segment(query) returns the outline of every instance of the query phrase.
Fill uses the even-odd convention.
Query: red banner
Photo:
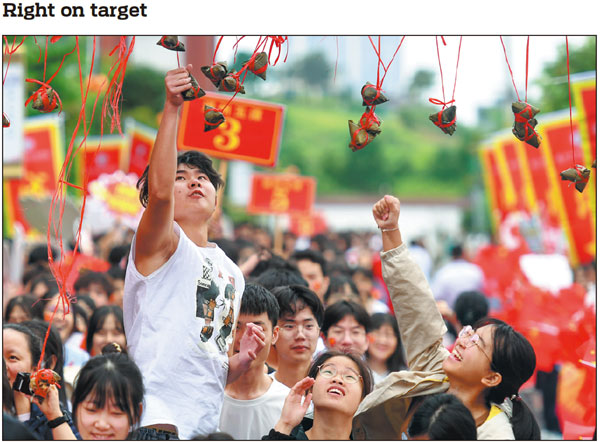
[[[584,81],[576,82],[572,83],[572,87],[574,100],[574,105],[577,111],[578,123],[580,128],[581,140],[584,161],[583,165],[592,171],[588,184],[590,199],[590,206],[595,222],[596,212],[596,179],[597,181],[596,169],[591,169],[590,166],[597,156],[596,147],[597,125],[596,94],[596,80],[595,78]]]
[[[127,125],[129,138],[129,149],[125,151],[124,162],[126,168],[122,169],[128,173],[132,173],[139,177],[141,176],[145,168],[148,164],[150,155],[156,136],[157,131],[149,127],[145,126],[133,121],[128,121]]]
[[[584,163],[581,145],[578,144],[579,136],[576,121],[573,122],[574,138],[575,145],[571,147],[571,128],[568,116],[563,118],[541,125],[540,133],[544,139],[542,152],[545,158],[550,180],[549,185],[554,199],[561,202],[558,212],[565,235],[569,243],[570,259],[574,266],[591,262],[595,257],[595,224],[590,208],[589,182],[583,193],[578,192],[572,182],[562,181],[559,175],[561,171]]]
[[[316,186],[316,181],[313,177],[309,177],[293,175],[255,174],[252,178],[252,186],[250,198],[248,205],[248,212],[256,214],[262,213],[271,214],[306,214],[311,212],[315,198]]]
[[[503,183],[501,179],[497,156],[497,149],[491,146],[487,146],[480,153],[484,171],[484,176],[486,183],[486,188],[488,192],[488,196],[494,228],[496,231],[504,217],[508,212],[507,205],[505,202],[506,195],[505,195]]]
[[[199,99],[184,103],[178,135],[178,150],[199,150],[211,156],[231,160],[238,160],[250,162],[262,166],[274,167],[276,163],[280,144],[283,122],[284,107],[280,105],[235,97],[223,112],[226,119],[224,123],[215,129],[210,131],[204,132],[204,106],[208,105],[216,108],[222,108],[232,97],[228,95],[207,92],[206,96]]]
[[[302,236],[311,237],[318,234],[326,232],[327,228],[327,224],[325,219],[321,213],[317,212],[313,212],[305,215],[290,215],[289,230],[297,236]]]
[[[88,137],[85,144],[76,157],[79,163],[79,169],[82,173],[80,182],[83,183],[83,170],[87,174],[88,184],[95,180],[102,174],[111,174],[117,170],[124,170],[125,153],[127,148],[127,139],[118,135],[112,136],[108,136],[103,136],[101,140],[99,137]]]
[[[24,126],[24,137],[25,153],[23,159],[23,176],[20,181],[19,190],[19,196],[43,196],[52,195],[56,190],[58,177],[64,158],[61,148],[63,140],[58,117],[52,115],[26,119]]]

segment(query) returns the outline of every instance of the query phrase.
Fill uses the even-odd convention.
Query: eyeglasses
[[[463,344],[466,349],[474,345],[480,350],[481,350],[486,357],[490,363],[491,366],[492,361],[483,348],[481,348],[478,344],[480,337],[473,329],[469,324],[459,331],[458,338],[461,339],[467,338],[467,342]]]
[[[338,372],[337,368],[331,364],[325,364],[318,366],[319,372],[324,378],[333,378]],[[358,375],[357,373],[350,369],[346,369],[341,375],[343,381],[352,384],[357,383],[362,376]]]

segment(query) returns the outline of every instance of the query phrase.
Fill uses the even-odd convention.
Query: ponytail
[[[516,440],[541,440],[541,433],[540,428],[533,414],[527,405],[520,396],[514,395],[510,400],[512,404],[512,417],[509,419],[513,427],[513,432]]]
[[[540,428],[533,414],[527,405],[518,394],[519,388],[533,375],[536,365],[536,356],[533,348],[527,339],[520,333],[504,322],[493,318],[484,318],[476,323],[473,328],[477,328],[490,324],[494,326],[492,358],[490,368],[502,376],[502,380],[498,385],[488,388],[485,392],[485,399],[488,406],[492,403],[501,404],[508,398],[512,405],[512,415],[510,419],[513,428],[513,432],[516,440],[539,440],[541,436]]]

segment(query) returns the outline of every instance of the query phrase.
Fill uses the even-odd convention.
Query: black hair
[[[130,248],[130,244],[120,244],[122,245],[117,245],[111,248],[108,257],[108,262],[113,266],[118,266],[123,258],[129,254]]]
[[[86,292],[90,284],[97,283],[101,285],[104,290],[107,294],[107,297],[110,296],[114,289],[112,284],[108,276],[104,272],[86,271],[79,276],[75,282],[73,286],[76,292]]]
[[[67,408],[67,402],[66,391],[64,383],[64,358],[63,343],[59,333],[54,326],[52,326],[46,321],[36,319],[24,322],[21,324],[27,327],[37,335],[43,346],[47,331],[48,333],[48,339],[46,340],[43,363],[45,368],[50,368],[60,376],[58,394],[59,392],[59,399],[63,407]],[[52,357],[55,356],[56,360],[52,367]]]
[[[105,305],[95,310],[90,319],[88,325],[88,329],[86,339],[86,351],[91,354],[93,343],[93,338],[95,333],[102,328],[107,317],[111,315],[114,315],[116,319],[116,325],[124,334],[123,312],[120,306],[114,305]]]
[[[224,238],[219,238],[212,241],[217,244],[218,247],[222,249],[226,256],[230,259],[235,263],[237,263],[239,258],[239,249],[237,244],[235,241]]]
[[[5,310],[4,321],[8,323],[10,315],[15,307],[20,307],[29,317],[29,319],[33,319],[34,313],[33,306],[36,300],[35,296],[28,294],[13,297],[8,303]]]
[[[373,272],[369,269],[360,266],[353,269],[352,268],[351,275],[353,276],[356,274],[362,275],[370,279],[373,279]]]
[[[454,311],[458,320],[462,326],[470,325],[473,326],[478,320],[487,316],[489,309],[489,303],[485,295],[477,291],[468,291],[466,292],[462,292],[457,298],[454,304]]]
[[[276,287],[294,285],[300,285],[308,287],[308,283],[301,275],[299,271],[287,269],[276,269],[268,269],[255,278],[254,282],[261,285],[269,290],[273,289]]]
[[[377,330],[386,324],[391,326],[397,340],[397,344],[393,354],[388,359],[386,362],[387,368],[389,372],[403,370],[409,368],[405,358],[404,351],[400,335],[398,324],[394,316],[388,313],[374,313],[370,318],[371,331]],[[366,357],[369,359],[369,353],[367,349]]]
[[[28,265],[24,270],[21,280],[24,286],[28,284],[36,277],[41,274],[46,274],[52,276],[52,275],[48,268],[38,263],[36,264],[32,264]]]
[[[95,302],[92,297],[86,294],[77,294],[75,298],[77,300],[73,303],[82,303],[87,305],[92,311],[92,312],[96,310],[96,306]]]
[[[116,280],[124,280],[126,275],[126,270],[117,265],[113,265],[108,269],[106,273],[113,281]]]
[[[27,264],[31,265],[32,264],[48,263],[48,244],[40,244],[33,247],[29,252]],[[50,250],[53,259],[57,259],[59,256],[57,249],[55,247],[51,247]]]
[[[199,440],[197,441],[211,440],[215,441],[222,440],[236,440],[229,433],[223,432],[215,432],[204,435],[198,435],[191,438],[191,440]]]
[[[459,244],[457,244],[451,247],[450,254],[454,260],[455,259],[460,258],[463,254],[463,249],[461,245]]]
[[[314,292],[307,287],[300,285],[290,285],[286,286],[277,287],[271,291],[275,296],[278,302],[279,308],[279,318],[282,319],[289,315],[294,316],[298,311],[308,307],[312,312],[319,327],[323,326],[324,310],[322,302]]]
[[[419,436],[427,436],[428,440],[477,440],[477,428],[473,417],[469,409],[455,396],[451,394],[435,394],[427,397],[418,407],[413,416],[408,428],[408,432],[411,438]]]
[[[205,173],[216,190],[220,187],[224,185],[224,181],[214,167],[210,158],[202,152],[193,150],[195,151],[182,151],[177,154],[177,166],[184,164],[189,166],[198,168],[201,172]],[[143,207],[147,207],[148,201],[148,174],[149,166],[148,164],[138,181],[136,186],[139,191],[139,199]]]
[[[301,250],[295,251],[292,255],[290,259],[296,263],[301,260],[308,260],[319,265],[321,269],[323,276],[327,276],[327,269],[326,262],[321,252],[316,251],[311,249]]]
[[[329,328],[341,321],[345,316],[353,316],[359,324],[364,327],[367,334],[371,329],[370,318],[368,313],[362,305],[351,301],[341,300],[329,306],[325,309],[322,331],[325,337],[327,337]]]
[[[511,399],[513,406],[513,413],[510,420],[513,427],[513,432],[516,440],[539,440],[541,436],[540,428],[533,414],[523,400],[518,396],[519,388],[533,375],[536,365],[536,356],[533,347],[525,337],[503,321],[493,318],[483,318],[474,324],[474,329],[487,325],[493,325],[493,349],[490,368],[502,376],[502,380],[498,385],[488,388],[485,392],[485,399],[488,406],[493,402],[500,404],[507,398]]]
[[[333,357],[340,356],[346,357],[353,361],[359,367],[359,373],[362,379],[363,388],[362,389],[362,399],[372,391],[374,382],[371,371],[364,359],[355,353],[350,352],[346,353],[335,350],[328,350],[319,354],[314,360],[309,368],[307,376],[316,379],[320,366]]]
[[[260,260],[256,266],[251,272],[249,276],[252,277],[257,277],[269,269],[286,269],[299,272],[298,268],[293,264],[289,262],[282,257],[273,253],[271,253],[270,259]]]
[[[87,313],[82,306],[76,303],[71,303],[70,305],[71,311],[73,315],[73,322],[74,324],[73,328],[73,332],[77,331],[82,333],[87,332],[87,325],[89,321],[89,318]],[[86,330],[80,330],[77,324],[78,317],[82,317],[86,325]]]
[[[127,354],[119,352],[111,352],[93,357],[81,368],[74,381],[74,390],[72,398],[72,413],[75,425],[77,426],[77,410],[81,403],[89,397],[97,408],[103,408],[111,396],[116,406],[128,415],[130,425],[136,426],[140,423],[141,413],[139,405],[143,403],[144,393],[143,379],[139,369],[133,360],[129,358]]]
[[[350,286],[351,290],[358,298],[359,294],[358,289],[355,284],[349,276],[338,274],[330,277],[330,281],[326,292],[324,296],[324,302],[327,303],[332,294],[345,292],[345,285],[347,284]]]
[[[11,329],[19,332],[25,335],[27,340],[28,345],[28,349],[31,359],[32,366],[35,370],[36,365],[41,357],[42,342],[40,338],[28,327],[20,323],[11,323],[3,325],[3,330],[7,329]]]
[[[8,413],[14,416],[16,413],[14,401],[14,397],[12,391],[12,386],[9,379],[6,367],[6,363],[4,358],[2,358],[2,395],[3,411]]]
[[[38,298],[43,298],[49,295],[51,295],[59,291],[58,285],[53,275],[49,272],[44,272],[39,274],[31,279],[31,292],[33,293],[36,286],[41,283],[45,285],[48,289]]]
[[[274,328],[276,326],[279,316],[279,307],[276,297],[268,290],[260,285],[249,283],[245,285],[241,303],[240,313],[254,315],[259,315],[266,312]]]

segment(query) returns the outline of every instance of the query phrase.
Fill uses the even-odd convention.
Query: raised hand
[[[190,74],[192,67],[189,63],[185,68],[183,67],[168,71],[165,78],[166,96],[166,102],[178,107],[184,102],[183,97],[181,93],[191,88],[192,86]]]
[[[277,431],[283,434],[290,434],[294,427],[296,427],[302,421],[311,402],[312,393],[305,394],[308,389],[314,384],[315,380],[310,377],[306,377],[299,381],[292,387],[285,400],[280,418],[274,428]]]
[[[400,201],[395,197],[388,195],[386,195],[373,206],[373,215],[379,229],[395,229],[398,227],[398,223],[400,207]]]
[[[257,355],[265,346],[265,335],[261,327],[253,323],[247,323],[245,330],[240,342],[240,351],[239,353],[242,365],[248,367],[252,361],[256,359]]]

